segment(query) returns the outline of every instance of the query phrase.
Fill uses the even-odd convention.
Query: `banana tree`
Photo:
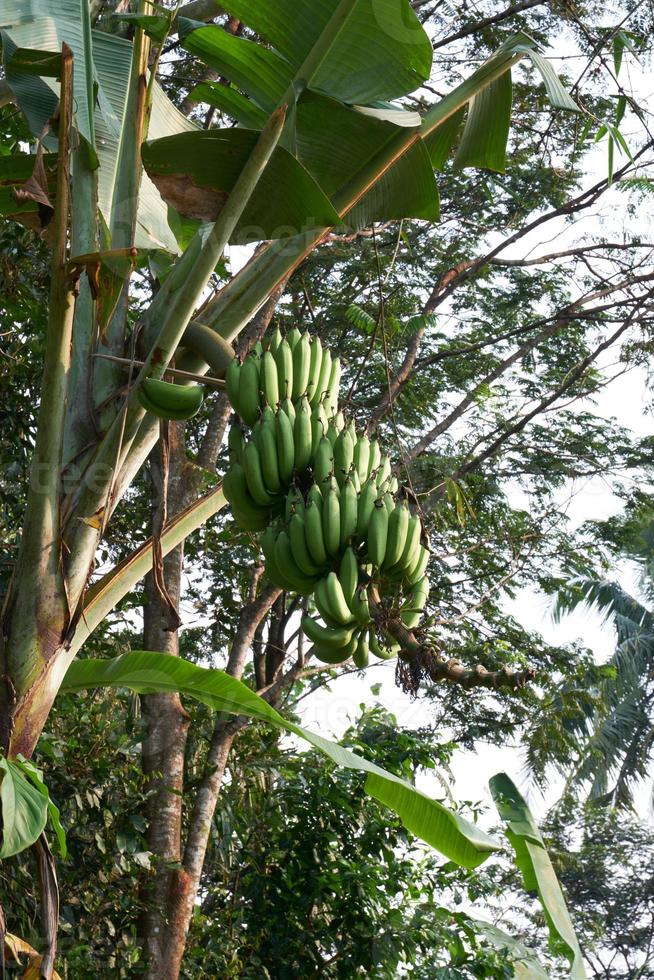
[[[0,701],[0,746],[8,766],[26,765],[69,668],[92,631],[150,568],[154,549],[164,555],[226,504],[220,485],[196,501],[159,536],[102,577],[93,581],[97,549],[115,510],[160,436],[159,419],[144,407],[145,383],[162,380],[173,362],[195,378],[224,376],[234,341],[270,295],[334,227],[361,228],[383,219],[438,220],[437,173],[456,144],[458,165],[503,169],[511,108],[511,68],[527,56],[540,72],[554,106],[577,109],[529,37],[514,35],[468,79],[422,115],[407,111],[399,101],[429,79],[432,46],[407,0],[281,0],[273,6],[261,0],[229,0],[220,7],[252,29],[265,43],[228,35],[221,28],[172,15],[141,1],[131,16],[134,42],[92,29],[87,0],[0,0],[3,61],[7,88],[24,113],[34,138],[34,153],[0,157],[0,213],[40,229],[52,248],[51,287],[41,403],[20,551],[3,608]],[[201,131],[177,112],[156,82],[156,61],[170,32],[178,32],[181,44],[232,83],[204,87],[194,94],[233,118],[238,126]],[[153,299],[136,326],[129,319],[132,272],[155,253],[169,258]],[[266,242],[210,303],[203,303],[205,290],[228,243]],[[405,787],[422,816],[414,828],[436,846],[445,847],[432,815]],[[470,845],[477,856],[492,848],[472,827],[457,823],[462,855]],[[39,817],[22,839],[31,844],[42,830],[42,810],[32,801]],[[172,229],[193,235],[183,248]],[[5,836],[10,803],[2,791]],[[205,346],[192,342],[201,330]],[[392,792],[384,801],[399,806]]]

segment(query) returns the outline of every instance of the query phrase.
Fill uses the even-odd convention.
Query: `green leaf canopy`
[[[496,842],[473,824],[421,792],[410,784],[332,741],[287,721],[265,701],[241,682],[219,670],[205,668],[166,654],[143,651],[134,651],[112,660],[83,660],[74,662],[69,669],[61,688],[62,692],[79,691],[96,687],[125,687],[141,693],[164,692],[177,692],[196,699],[217,711],[246,716],[268,723],[304,739],[340,766],[367,774],[365,789],[369,794],[395,811],[411,831],[457,864],[470,868],[478,867],[498,846]]]

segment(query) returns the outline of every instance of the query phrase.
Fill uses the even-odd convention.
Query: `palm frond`
[[[582,605],[586,605],[589,609],[595,609],[603,614],[605,622],[612,620],[617,615],[638,625],[649,625],[654,633],[654,618],[648,609],[637,599],[624,590],[618,583],[579,575],[559,591],[553,615],[556,622],[560,622],[561,618]]]

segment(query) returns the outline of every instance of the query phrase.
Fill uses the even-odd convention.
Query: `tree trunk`
[[[148,965],[147,978],[161,977],[161,966],[168,933],[166,912],[171,881],[170,864],[180,862],[184,762],[189,718],[177,694],[154,694],[141,697],[142,709],[147,728],[147,736],[142,747],[142,762],[144,774],[149,780],[150,795],[147,806],[148,846],[154,857],[154,875],[143,888],[144,913],[140,924]],[[162,596],[153,572],[146,577],[143,642],[145,649],[179,655],[179,641],[176,618],[180,601],[183,559],[183,545],[170,553],[163,562],[163,582],[169,599]],[[152,453],[150,459],[154,488],[153,511],[153,529],[161,524],[167,510],[175,515],[185,504],[185,474],[187,470],[183,426],[170,424],[167,449],[160,441]]]

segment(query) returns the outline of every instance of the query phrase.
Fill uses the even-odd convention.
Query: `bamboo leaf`
[[[61,687],[62,691],[73,692],[95,687],[127,687],[140,693],[157,692],[179,692],[202,702],[214,710],[254,718],[301,737],[342,767],[366,773],[366,792],[395,811],[410,830],[450,859],[467,868],[475,868],[498,848],[495,841],[461,816],[417,790],[414,786],[332,741],[288,721],[243,683],[218,670],[201,667],[176,657],[147,651],[134,651],[112,660],[80,660],[71,665]]]
[[[239,129],[201,131],[181,134],[144,144],[142,154],[146,170],[167,203],[184,215],[204,221],[216,220],[259,136],[258,131]],[[278,146],[237,227],[234,241],[251,241],[284,237],[296,234],[305,229],[330,226],[338,223],[338,214],[311,175],[289,152]]]
[[[555,951],[565,956],[571,964],[571,977],[575,980],[586,980],[586,973],[580,948],[561,888],[552,865],[539,829],[526,802],[513,782],[505,773],[499,773],[490,779],[490,790],[499,813],[506,826],[506,833],[515,851],[517,865],[521,872],[526,890],[537,894],[543,909],[550,933],[550,944]]]

